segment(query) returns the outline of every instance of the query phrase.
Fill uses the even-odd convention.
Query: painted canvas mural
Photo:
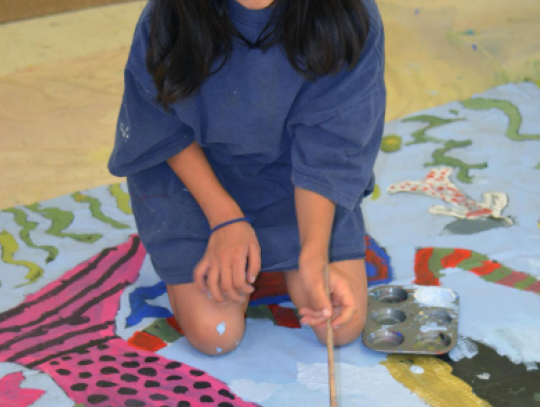
[[[464,101],[457,101],[387,123],[382,150],[376,165],[377,191],[363,203],[368,231],[368,273],[371,284],[435,285],[453,288],[461,297],[458,346],[447,355],[436,357],[379,354],[364,347],[360,341],[336,350],[339,401],[342,407],[412,406],[540,406],[540,101],[540,89],[531,82],[494,88]],[[164,285],[157,277],[136,232],[125,184],[114,184],[28,205],[9,208],[0,212],[0,407],[99,406],[328,406],[326,351],[310,330],[300,325],[280,273],[262,274],[246,315],[247,328],[244,341],[236,351],[220,357],[206,357],[189,346],[173,316]]]

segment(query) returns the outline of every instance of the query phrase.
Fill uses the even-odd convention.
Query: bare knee
[[[208,355],[221,355],[229,353],[238,347],[243,337],[245,326],[244,320],[218,320],[211,318],[205,320],[191,321],[183,326],[182,328],[187,339],[191,346]]]

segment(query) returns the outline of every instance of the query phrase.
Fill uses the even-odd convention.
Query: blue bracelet
[[[246,217],[241,217],[243,218],[238,218],[227,221],[212,228],[210,232],[211,234],[220,228],[230,224],[242,221],[247,221],[250,225],[252,224],[252,220],[250,218]]]

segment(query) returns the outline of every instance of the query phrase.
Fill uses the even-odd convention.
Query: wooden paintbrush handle
[[[326,323],[327,331],[327,340],[328,362],[329,385],[330,397],[330,407],[338,407],[337,400],[335,377],[334,362],[334,343],[332,323],[331,318],[329,318]],[[330,286],[328,266],[325,266],[324,272],[325,290],[328,297],[330,300]]]

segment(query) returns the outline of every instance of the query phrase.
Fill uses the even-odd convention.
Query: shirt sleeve
[[[379,150],[383,132],[386,103],[386,90],[384,82],[384,38],[381,20],[373,20],[360,60],[352,70],[343,69],[340,73],[319,78],[308,84],[299,96],[294,111],[287,123],[287,128],[292,140],[291,154],[292,172],[292,181],[295,186],[315,192],[350,210],[354,209],[361,201],[362,197],[370,192],[374,184],[373,167]]]
[[[175,112],[174,107],[168,112],[154,101],[157,91],[152,77],[146,68],[145,59],[148,43],[150,24],[150,6],[152,2],[149,2],[143,11],[136,28],[127,62],[124,71],[124,92],[117,122],[114,147],[110,157],[108,166],[110,173],[116,176],[129,176],[159,164],[180,152],[192,143],[195,138],[192,129],[181,121]]]

